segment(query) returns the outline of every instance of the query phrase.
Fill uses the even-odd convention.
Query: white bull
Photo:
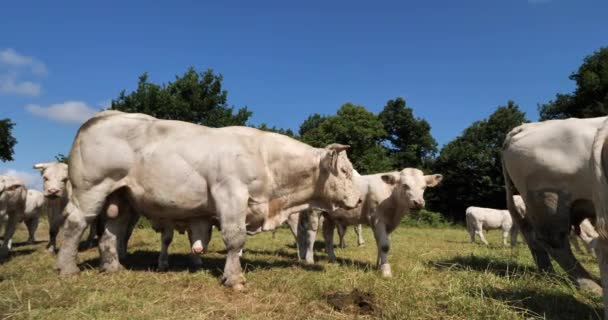
[[[27,189],[24,183],[17,178],[10,176],[0,175],[0,231],[4,226],[4,233],[2,241],[0,245],[0,260],[7,258],[12,245],[12,240],[18,221],[23,218],[24,214],[27,194]]]
[[[141,114],[130,114],[114,111],[105,111],[88,120],[80,128],[71,149],[69,159],[69,177],[73,191],[66,209],[68,215],[64,230],[64,241],[59,251],[57,265],[62,276],[79,272],[76,262],[78,242],[87,224],[103,212],[109,217],[100,244],[101,268],[109,272],[122,269],[116,254],[116,235],[122,232],[126,223],[121,215],[118,196],[125,196],[136,212],[144,214],[153,221],[188,221],[217,218],[221,226],[222,236],[228,252],[223,277],[224,284],[237,290],[242,289],[245,282],[239,260],[239,252],[244,246],[247,230],[271,230],[286,220],[289,215],[309,207],[317,207],[331,211],[338,207],[355,208],[360,200],[360,192],[355,188],[352,177],[352,166],[344,151],[348,147],[335,144],[322,149],[311,147],[292,138],[247,127],[209,128],[184,122],[161,120]]]
[[[550,256],[554,258],[567,273],[570,279],[581,288],[601,293],[601,288],[576,259],[571,250],[568,239],[572,216],[591,217],[595,215],[592,183],[594,176],[591,163],[592,147],[595,134],[606,118],[554,120],[525,124],[515,128],[507,134],[503,148],[502,157],[508,208],[526,241],[539,269],[545,271],[553,271]],[[521,194],[527,209],[526,215],[522,217],[518,215],[512,197],[517,192]]]

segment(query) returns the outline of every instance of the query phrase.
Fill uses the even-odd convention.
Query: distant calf
[[[23,217],[25,206],[27,191],[24,183],[20,180],[11,176],[0,176],[0,231],[4,226],[4,232],[2,241],[0,245],[0,260],[8,257],[12,244],[12,240],[18,221]]]
[[[511,237],[511,245],[515,247],[517,239],[517,226],[514,227],[512,218],[508,210],[502,210],[478,207],[471,206],[466,209],[466,220],[467,228],[471,238],[471,242],[475,242],[475,236],[477,235],[484,244],[489,245],[488,241],[484,238],[483,230],[502,229],[503,233],[503,244],[507,246],[507,239],[510,233]],[[525,215],[525,207],[520,196],[514,196],[514,201],[519,208],[520,206]]]
[[[45,204],[45,198],[42,192],[32,189],[27,190],[25,209],[22,219],[28,230],[29,237],[28,238],[27,243],[35,243],[35,233],[37,229],[39,223],[39,219],[46,207]]]

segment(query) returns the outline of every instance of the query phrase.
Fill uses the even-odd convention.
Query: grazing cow
[[[25,209],[27,193],[27,189],[25,185],[22,181],[15,177],[2,175],[0,178],[0,231],[4,226],[4,232],[2,244],[0,246],[0,259],[4,259],[8,257],[12,244],[12,240],[18,221],[23,217]]]
[[[27,243],[31,244],[35,242],[35,233],[37,229],[39,223],[39,219],[41,215],[46,208],[45,198],[42,192],[32,189],[27,190],[26,203],[24,214],[22,220],[25,224],[28,230],[28,238]]]
[[[392,276],[391,268],[387,260],[390,244],[389,236],[396,228],[404,216],[411,210],[416,210],[424,208],[425,202],[423,195],[426,188],[436,186],[442,179],[441,174],[424,175],[422,171],[414,168],[406,168],[401,171],[359,176],[355,175],[354,179],[361,193],[363,202],[361,206],[353,209],[341,209],[323,212],[324,219],[322,228],[330,263],[336,261],[333,245],[333,234],[336,224],[347,225],[364,224],[372,226],[378,250],[377,267],[385,278]],[[305,252],[300,252],[299,259],[305,259],[308,263],[313,262],[312,244],[314,240],[314,227],[318,225],[318,220],[313,215],[312,222],[302,222],[309,225],[310,231],[307,238],[303,233],[298,239],[301,243],[299,248],[305,248]]]
[[[581,288],[601,293],[601,288],[575,258],[569,244],[568,237],[573,216],[591,217],[595,216],[591,183],[594,177],[590,161],[594,136],[606,118],[602,118],[553,120],[543,122],[524,124],[515,128],[508,133],[503,146],[502,157],[508,208],[528,245],[536,263],[540,270],[553,271],[549,255],[555,259],[573,282]],[[515,205],[512,196],[518,191],[526,205],[526,215],[522,217],[516,213]]]
[[[513,224],[511,216],[508,210],[502,210],[478,207],[471,206],[466,209],[466,223],[468,231],[470,235],[471,242],[475,243],[475,235],[479,236],[480,240],[486,245],[489,244],[483,234],[483,230],[502,229],[503,233],[503,244],[507,246],[507,239],[510,233],[511,237],[511,246],[515,246],[517,241],[517,226]],[[520,196],[516,195],[516,203],[523,205],[523,201]]]
[[[578,239],[582,240],[587,251],[587,252],[593,256],[596,256],[595,251],[593,247],[593,240],[599,236],[597,232],[591,222],[587,217],[578,226],[574,225],[572,227],[572,231],[570,235],[570,241],[573,246],[579,253],[583,252],[580,247],[578,243]]]
[[[223,277],[223,284],[236,290],[243,289],[245,281],[240,264],[239,253],[243,247],[248,230],[272,230],[285,221],[290,214],[312,206],[331,211],[338,207],[355,208],[360,200],[360,194],[353,184],[352,166],[346,155],[347,146],[332,144],[323,149],[315,148],[288,137],[247,127],[210,128],[180,121],[160,120],[147,115],[105,110],[82,124],[73,143],[69,158],[69,178],[72,185],[72,193],[66,209],[68,215],[64,230],[64,239],[56,262],[62,276],[79,272],[76,262],[78,241],[87,225],[102,212],[109,217],[100,244],[102,270],[115,271],[122,269],[115,251],[117,234],[124,224],[117,196],[125,196],[136,212],[146,215],[152,221],[186,221],[216,219],[220,222],[222,236],[228,252]]]

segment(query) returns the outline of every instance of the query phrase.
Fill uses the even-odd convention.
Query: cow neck
[[[63,208],[67,205],[68,199],[65,195],[61,197],[56,199],[45,198],[47,205],[48,208],[55,211],[63,210]]]

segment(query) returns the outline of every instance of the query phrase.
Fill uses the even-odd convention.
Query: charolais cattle
[[[601,293],[601,288],[575,258],[569,245],[568,236],[573,217],[595,217],[592,188],[593,172],[590,162],[594,137],[606,118],[602,118],[553,120],[524,124],[515,128],[508,133],[503,146],[502,157],[505,182],[507,206],[527,243],[539,269],[545,271],[553,271],[550,256],[554,258],[567,273],[570,279],[581,288]],[[518,214],[512,197],[517,191],[522,197],[526,207],[526,213],[523,217]]]
[[[26,226],[28,230],[28,238],[27,243],[31,244],[35,242],[35,233],[37,229],[39,223],[39,219],[41,215],[46,209],[46,203],[45,198],[42,192],[32,189],[27,190],[26,203],[24,214],[22,220]]]
[[[335,144],[322,148],[314,148],[289,137],[246,127],[211,128],[179,121],[161,120],[142,114],[131,114],[114,111],[104,111],[85,122],[78,131],[69,155],[69,177],[72,187],[72,193],[66,208],[67,218],[64,230],[64,239],[57,258],[57,265],[62,276],[79,272],[76,260],[78,242],[88,224],[102,213],[108,216],[104,233],[100,241],[101,269],[108,271],[118,271],[121,267],[115,252],[117,234],[125,223],[121,217],[118,195],[126,197],[136,212],[143,214],[153,221],[187,221],[216,218],[220,221],[222,237],[227,249],[227,257],[223,277],[224,284],[237,290],[243,289],[245,281],[240,264],[239,253],[243,247],[248,230],[272,230],[285,221],[290,214],[312,206],[331,211],[339,207],[355,208],[360,200],[360,193],[353,183],[352,166],[346,155],[347,146]]]
[[[424,192],[427,187],[434,187],[443,179],[441,174],[424,175],[421,170],[413,168],[407,168],[400,171],[358,176],[353,176],[361,195],[363,202],[361,206],[353,209],[341,209],[323,212],[324,220],[322,224],[323,233],[330,262],[336,261],[333,245],[333,233],[336,225],[340,224],[344,226],[360,224],[370,225],[374,233],[378,250],[377,267],[383,276],[388,277],[392,276],[391,268],[387,258],[390,247],[389,234],[395,230],[404,216],[412,210],[422,209],[425,205]],[[299,248],[304,249],[300,251],[299,258],[313,263],[312,245],[314,241],[313,232],[308,233],[309,238],[302,232],[302,236],[298,237],[300,243]],[[318,221],[308,223],[313,230]]]
[[[8,257],[12,244],[12,240],[17,224],[24,214],[27,194],[27,189],[24,183],[18,178],[12,176],[0,175],[0,230],[4,227],[3,241],[0,246],[0,259],[4,259]]]
[[[507,240],[510,234],[511,238],[511,246],[515,246],[517,241],[517,226],[513,223],[511,215],[508,210],[503,210],[471,206],[467,208],[465,213],[467,229],[470,236],[471,242],[475,243],[475,236],[477,235],[483,243],[487,245],[489,244],[484,235],[482,230],[488,230],[501,229],[503,233],[503,244],[507,246]],[[523,205],[523,201],[519,195],[516,195],[515,202],[522,206],[525,213],[525,206]]]
[[[570,241],[572,245],[579,253],[583,253],[578,243],[578,238],[583,242],[587,252],[593,256],[596,256],[595,251],[593,247],[593,240],[599,236],[593,225],[590,220],[586,217],[578,226],[574,225],[572,226],[572,230],[570,238]]]

